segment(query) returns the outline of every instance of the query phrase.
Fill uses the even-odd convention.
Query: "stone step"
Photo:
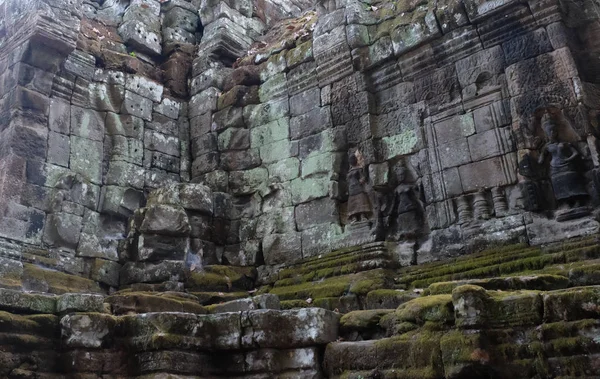
[[[234,292],[242,290],[254,290],[257,274],[255,268],[251,267],[224,266],[220,265],[209,265],[188,273],[185,280],[184,286],[188,292],[201,292],[206,291],[213,292]]]
[[[205,307],[201,305],[197,297],[186,293],[168,292],[146,292],[125,291],[106,297],[105,302],[110,304],[112,314],[116,315],[146,313],[149,312],[180,312],[200,314],[208,313]]]
[[[394,312],[396,309],[380,309],[376,310],[359,310],[346,313],[340,320],[340,336],[342,340],[349,341],[380,339],[386,336],[386,330],[380,324],[382,317]]]
[[[451,294],[453,289],[462,285],[469,284],[480,286],[488,290],[515,291],[518,290],[540,290],[544,291],[568,288],[570,283],[567,277],[558,275],[540,274],[540,275],[501,277],[482,279],[475,279],[433,283],[427,289],[428,294],[434,295],[443,294]]]
[[[209,313],[216,314],[216,313],[248,311],[258,309],[273,309],[277,310],[281,309],[279,298],[275,295],[271,294],[261,294],[263,295],[258,295],[251,298],[246,298],[228,301],[223,303],[210,305],[206,307]]]
[[[359,309],[360,305],[358,297],[364,297],[369,292],[375,289],[384,288],[391,288],[394,284],[394,272],[390,270],[380,269],[376,269],[352,274],[339,276],[316,281],[284,286],[274,287],[269,289],[269,293],[278,295],[282,301],[282,308],[293,307],[311,306],[313,301],[318,306],[320,299],[328,299],[323,301],[323,305],[328,305],[327,308],[333,306],[332,301],[343,297],[353,303],[348,308],[355,309]]]
[[[314,270],[315,271],[305,270],[300,271],[295,275],[280,279],[274,283],[274,287],[286,286],[308,282],[310,282],[361,272],[376,269],[385,269],[389,268],[389,260],[378,258],[374,258],[369,260],[363,260],[347,264],[342,264]]]

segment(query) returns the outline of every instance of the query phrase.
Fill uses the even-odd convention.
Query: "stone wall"
[[[536,363],[528,378],[579,375],[572,364],[585,355],[586,374],[595,375],[595,344],[563,325],[595,333],[596,289],[567,289],[600,284],[593,271],[600,256],[595,238],[542,249],[536,246],[598,233],[599,176],[598,135],[598,4],[586,0],[490,1],[485,0],[398,2],[345,0],[312,2],[301,0],[0,0],[0,317],[3,321],[0,373],[7,377],[208,377],[398,377],[395,367],[405,367],[404,378],[487,376],[505,364]],[[421,264],[479,251],[489,246],[521,244],[440,263]],[[358,341],[338,341],[338,313],[347,313],[341,337]],[[584,312],[568,316],[561,299]],[[499,347],[528,341],[528,351]],[[356,310],[367,326],[349,323]],[[401,361],[385,352],[402,350]],[[527,338],[507,332],[512,325]],[[537,328],[547,328],[549,335],[535,335]],[[453,356],[454,343],[465,348]],[[503,374],[519,377],[518,369]]]
[[[192,181],[209,186],[213,208],[195,238],[206,262],[239,266],[264,266],[270,270],[337,249],[383,240],[401,264],[412,264],[474,250],[490,244],[523,241],[538,244],[569,236],[596,232],[596,112],[593,60],[594,4],[581,2],[535,4],[458,2],[450,4],[324,3],[317,5],[267,2],[254,5],[250,2],[124,1],[77,1],[51,8],[44,1],[4,2],[3,82],[5,110],[1,234],[21,261],[35,262],[36,248],[51,252],[53,263],[45,265],[116,288],[115,272],[124,261],[128,217],[145,204],[148,191],[173,183]],[[111,267],[112,279],[101,279],[92,267]],[[575,161],[562,161],[574,153]]]
[[[216,229],[224,222],[228,237],[216,243],[225,246],[224,257],[233,264],[285,265],[339,248],[384,239],[404,264],[423,262],[445,255],[472,251],[491,244],[524,241],[539,244],[570,236],[594,233],[599,229],[593,215],[597,202],[595,179],[596,144],[595,117],[597,105],[592,101],[597,79],[587,73],[591,64],[585,35],[596,25],[588,16],[573,16],[578,12],[594,14],[595,5],[583,2],[525,4],[516,2],[469,2],[401,4],[380,2],[371,4],[350,1],[323,5],[298,17],[280,21],[243,55],[225,42],[246,30],[245,48],[250,44],[256,30],[248,17],[224,4],[220,20],[207,19],[208,26],[234,19],[239,27],[221,30],[219,48],[204,49],[207,34],[199,45],[202,52],[219,51],[215,56],[201,53],[194,63],[190,109],[192,144],[192,181],[204,183],[227,198],[226,208],[218,211]],[[557,143],[578,155],[577,161],[557,163],[558,153],[551,153],[549,127],[557,131]],[[357,186],[348,157],[358,155],[363,206],[349,200],[349,190]],[[367,207],[360,222],[352,222],[359,207]],[[233,66],[221,53],[240,56]],[[564,165],[565,176],[549,166]]]

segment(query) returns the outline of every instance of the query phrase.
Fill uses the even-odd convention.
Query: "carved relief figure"
[[[415,185],[406,183],[406,175],[407,171],[405,167],[400,167],[397,172],[399,185],[395,188],[393,202],[391,210],[392,224],[391,226],[393,231],[392,237],[396,239],[409,239],[417,237],[423,224],[418,197],[418,191]]]
[[[560,142],[558,138],[558,126],[555,120],[549,113],[545,113],[542,119],[542,126],[549,140],[542,148],[538,163],[542,164],[548,154],[551,156],[549,174],[555,198],[559,202],[565,201],[571,205],[578,205],[581,200],[588,196],[583,179],[577,168],[576,164],[579,153],[569,142]]]
[[[368,220],[372,213],[371,203],[368,196],[366,188],[366,178],[364,166],[364,162],[362,162],[362,156],[358,150],[353,154],[349,154],[349,160],[350,168],[347,175],[348,191],[349,196],[348,201],[348,219],[350,224]]]

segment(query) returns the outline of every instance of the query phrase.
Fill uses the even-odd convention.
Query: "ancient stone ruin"
[[[435,379],[600,377],[600,2],[591,0],[0,0],[0,377],[12,379],[237,378]]]

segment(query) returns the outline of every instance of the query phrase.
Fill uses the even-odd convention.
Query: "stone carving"
[[[524,209],[531,211],[538,211],[544,209],[546,206],[546,202],[542,192],[542,170],[536,159],[529,153],[524,154],[519,163],[519,174],[524,178],[519,184],[521,192]]]
[[[357,150],[349,156],[350,169],[347,175],[348,193],[348,220],[350,224],[369,220],[372,216],[373,212],[371,202],[368,195],[366,187],[367,183],[363,158],[359,150]]]
[[[456,202],[458,217],[458,225],[467,225],[472,222],[473,218],[473,214],[469,200],[467,196],[461,196],[456,198]]]
[[[397,171],[397,179],[399,184],[394,191],[394,196],[390,213],[390,225],[391,237],[396,240],[409,239],[413,239],[419,236],[423,226],[423,220],[418,193],[418,188],[416,185],[407,183],[407,169],[401,166]]]
[[[478,220],[487,220],[491,218],[491,211],[486,195],[485,191],[481,190],[474,194],[473,199],[473,208],[474,218]]]
[[[498,187],[493,187],[491,193],[492,191],[492,199],[495,217],[500,217],[505,216],[508,211],[508,203],[507,205],[505,194],[502,188]]]
[[[538,163],[542,164],[545,162],[547,155],[550,155],[549,174],[555,198],[559,204],[566,203],[570,206],[578,206],[588,195],[583,178],[578,169],[577,160],[579,156],[579,152],[571,143],[564,141],[559,141],[558,126],[554,117],[549,113],[545,113],[542,118],[542,126],[549,140],[541,149],[541,153],[538,159]]]

